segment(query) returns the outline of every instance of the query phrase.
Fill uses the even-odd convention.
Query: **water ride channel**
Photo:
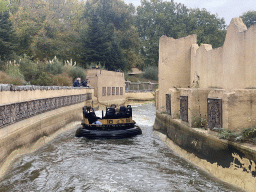
[[[172,151],[153,131],[153,127],[155,116],[155,108],[154,104],[144,104],[142,105],[132,106],[133,112],[133,118],[141,129],[143,134],[132,137],[120,139],[90,139],[83,137],[75,137],[77,127],[59,135],[55,139],[41,147],[34,152],[22,156],[15,161],[10,169],[0,181],[0,191],[67,191],[77,191],[104,192],[106,191],[129,192],[184,191],[242,191],[231,185],[221,181],[195,166]],[[100,115],[101,111],[96,111],[96,116]]]

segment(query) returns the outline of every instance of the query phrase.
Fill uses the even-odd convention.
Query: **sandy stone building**
[[[115,104],[119,105],[120,104],[124,104],[126,99],[125,94],[125,82],[124,73],[122,72],[109,71],[100,69],[91,69],[87,70],[87,77],[89,86],[94,87],[94,96],[97,97],[99,103],[108,105]]]
[[[159,52],[159,89],[156,95],[156,102],[157,110],[168,112],[174,118],[181,118],[183,122],[187,122],[189,126],[193,127],[198,119],[207,119],[209,128],[225,128],[238,130],[256,125],[256,34],[256,24],[247,29],[240,18],[233,18],[227,30],[226,38],[223,46],[215,49],[209,44],[204,44],[199,47],[196,43],[197,39],[196,35],[192,35],[179,39],[175,39],[164,36],[160,37]]]

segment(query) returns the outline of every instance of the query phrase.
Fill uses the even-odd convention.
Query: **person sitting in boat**
[[[116,113],[117,118],[125,118],[126,111],[126,107],[124,106],[120,106],[120,108],[117,114]]]
[[[87,118],[89,122],[89,124],[100,124],[102,123],[97,120],[100,119],[100,117],[97,117],[95,113],[93,108],[89,107],[83,107],[83,112],[84,118]]]
[[[108,108],[106,110],[106,114],[104,118],[107,119],[116,119],[115,108],[113,107]]]

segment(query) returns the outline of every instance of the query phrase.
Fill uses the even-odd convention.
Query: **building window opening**
[[[106,96],[106,87],[102,87],[102,96]]]
[[[108,96],[111,95],[111,87],[107,87],[107,94]]]

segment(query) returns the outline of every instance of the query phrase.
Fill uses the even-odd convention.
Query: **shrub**
[[[7,74],[13,77],[17,77],[24,80],[24,76],[20,71],[19,66],[14,64],[15,63],[11,63],[7,65],[6,64],[6,68],[5,70]]]
[[[5,66],[6,64],[3,60],[2,61],[0,57],[0,71],[4,71],[5,70]]]
[[[158,67],[154,66],[149,66],[145,68],[143,76],[144,78],[149,79],[156,80],[157,82],[158,78]]]
[[[30,57],[24,54],[23,57],[19,57],[17,58],[18,60],[19,68],[22,73],[23,73],[25,80],[29,82],[34,79],[39,75],[39,72],[38,67],[36,62],[32,61]]]
[[[192,117],[193,121],[193,127],[198,128],[205,128],[206,130],[207,126],[207,119],[202,117]]]
[[[47,72],[55,75],[60,74],[63,72],[63,63],[57,59],[56,55],[53,60],[49,61],[49,62],[46,66],[45,71]]]
[[[233,130],[226,129],[222,129],[219,134],[220,138],[225,139],[232,141],[238,140],[239,137],[240,139],[240,134],[236,132],[231,131]]]
[[[54,76],[54,85],[63,86],[72,86],[73,81],[72,78],[73,77],[70,77],[67,73],[64,73]]]
[[[247,142],[251,142],[255,143],[256,142],[255,137],[256,139],[256,129],[255,127],[245,128],[242,132],[234,132],[230,130],[226,129],[222,129],[220,132],[220,138],[221,138],[233,141]]]
[[[2,71],[0,71],[0,83],[5,84],[21,85],[25,84],[24,83],[24,80],[18,77],[12,77],[4,72]]]
[[[36,84],[42,86],[50,86],[54,84],[54,76],[50,74],[45,73],[47,72],[42,72],[37,80],[33,80],[32,83],[32,84]]]
[[[84,68],[76,66],[67,66],[66,65],[65,70],[72,79],[73,81],[78,77],[80,77],[82,79],[86,79],[86,73]]]
[[[244,139],[248,139],[255,138],[256,136],[256,128],[254,127],[249,127],[251,128],[247,128],[242,131],[242,135]]]

